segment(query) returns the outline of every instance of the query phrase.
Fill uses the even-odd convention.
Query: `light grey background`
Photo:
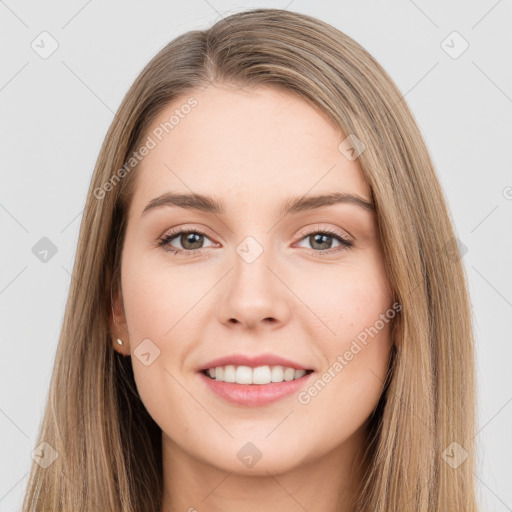
[[[0,234],[2,242],[0,273],[0,512],[19,510],[47,392],[68,290],[82,211],[92,171],[105,133],[127,89],[149,59],[174,37],[188,30],[208,27],[221,16],[253,7],[284,7],[321,18],[348,34],[372,53],[394,79],[412,109],[429,148],[447,196],[460,241],[467,249],[464,258],[474,308],[479,396],[479,466],[476,473],[482,510],[500,512],[512,510],[512,386],[510,321],[512,317],[512,154],[512,0],[458,1],[395,0],[384,2],[355,0],[306,2],[302,0],[254,2],[216,0],[123,2],[119,1],[48,2],[0,0],[0,139],[1,143]],[[31,250],[42,237],[49,237],[58,251],[44,263]],[[56,51],[44,60],[30,45],[51,49],[49,37],[39,35],[45,30],[59,43]],[[457,59],[452,55],[464,47],[454,30],[470,45]]]

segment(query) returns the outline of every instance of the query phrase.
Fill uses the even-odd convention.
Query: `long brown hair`
[[[24,501],[24,511],[80,511],[98,508],[115,512],[160,512],[163,491],[160,429],[146,411],[137,393],[130,361],[113,350],[110,329],[113,290],[119,287],[120,258],[136,169],[125,165],[142,143],[152,119],[172,100],[208,86],[212,82],[251,86],[280,87],[297,94],[324,113],[345,135],[353,134],[366,145],[359,158],[375,204],[386,264],[395,297],[402,307],[393,324],[394,344],[388,380],[368,430],[367,468],[357,501],[359,511],[475,512],[477,508],[473,478],[476,408],[472,319],[464,269],[459,258],[450,215],[430,157],[415,120],[391,78],[365,49],[334,27],[307,15],[276,9],[255,9],[231,15],[206,30],[186,32],[165,46],[140,73],[123,100],[105,138],[93,174],[82,219],[72,279],[47,402],[37,445],[54,450],[58,457],[46,468],[34,461]]]

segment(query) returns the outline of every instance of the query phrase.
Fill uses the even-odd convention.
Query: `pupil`
[[[327,244],[327,247],[316,247],[319,249],[326,249],[330,248],[330,244],[328,244],[326,240],[333,238],[329,235],[325,234],[316,234],[312,236],[314,241],[312,244],[313,248],[316,244],[324,245]]]
[[[182,236],[182,243],[183,247],[190,249],[196,249],[201,247],[202,241],[202,235],[201,235],[197,233],[189,233],[187,234]],[[192,244],[192,247],[191,247],[187,244]],[[185,240],[185,243],[183,243],[183,240]]]

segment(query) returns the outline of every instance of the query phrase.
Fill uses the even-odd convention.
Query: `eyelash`
[[[180,249],[166,245],[181,234],[197,234],[209,238],[205,233],[194,229],[186,229],[180,228],[167,234],[166,234],[157,241],[157,246],[162,248],[166,251],[171,253],[176,256],[183,255],[185,252],[188,257],[194,256],[202,250],[201,248],[192,250]],[[353,242],[345,238],[338,231],[327,228],[325,229],[308,232],[301,232],[301,241],[305,238],[318,234],[328,234],[340,242],[340,246],[334,249],[320,250],[310,249],[312,255],[317,255],[330,254],[349,249],[353,246]]]

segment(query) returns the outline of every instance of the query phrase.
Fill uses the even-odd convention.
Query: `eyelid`
[[[195,225],[184,224],[180,224],[176,226],[166,229],[160,237],[160,239],[164,237],[169,235],[178,234],[182,232],[196,232],[199,234],[205,235],[209,238],[216,238],[211,233],[209,229],[201,225],[193,224]]]
[[[347,231],[337,227],[335,228],[331,227],[326,224],[317,223],[312,226],[311,225],[301,229],[298,233],[301,237],[309,236],[317,232],[317,231],[332,234],[339,236],[347,241],[351,242],[355,242],[355,238]]]

